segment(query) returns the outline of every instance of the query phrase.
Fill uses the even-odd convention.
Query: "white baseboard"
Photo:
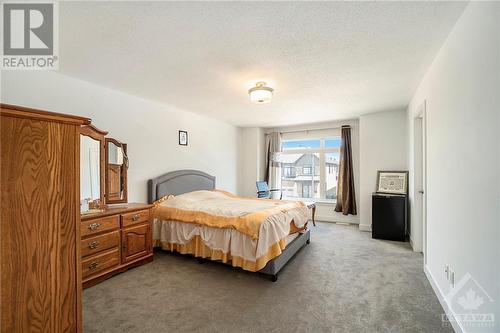
[[[359,230],[363,231],[370,232],[372,231],[371,226],[372,225],[360,224],[359,225]]]
[[[461,323],[456,320],[455,314],[448,304],[446,300],[445,296],[443,292],[439,287],[432,274],[426,266],[424,268],[424,272],[427,278],[430,283],[432,288],[445,312],[448,317],[453,328],[456,333],[466,333],[465,329],[462,327]]]
[[[343,225],[347,226],[352,225],[352,223],[346,222],[334,222],[338,225]]]

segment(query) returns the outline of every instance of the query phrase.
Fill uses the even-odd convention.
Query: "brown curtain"
[[[340,152],[340,157],[339,174],[337,188],[337,201],[335,209],[335,212],[342,212],[342,214],[346,215],[350,214],[355,215],[357,214],[354,184],[354,175],[352,159],[351,131],[350,126],[342,126],[341,133],[341,138],[342,140]]]

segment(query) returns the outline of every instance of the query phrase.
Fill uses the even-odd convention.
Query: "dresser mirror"
[[[127,174],[128,166],[127,145],[113,138],[105,138],[106,150],[105,164],[106,190],[106,204],[119,203],[127,203]]]
[[[100,208],[104,202],[104,176],[103,172],[105,163],[105,136],[107,132],[98,129],[92,125],[87,125],[80,128],[80,209],[81,213],[88,213]]]

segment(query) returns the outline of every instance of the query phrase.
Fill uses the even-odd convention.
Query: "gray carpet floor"
[[[443,311],[422,270],[422,255],[411,251],[408,243],[373,240],[370,233],[360,231],[354,226],[345,226],[319,222],[317,227],[311,227],[312,235],[311,243],[302,249],[280,273],[278,282],[274,283],[264,276],[212,262],[200,264],[193,257],[157,252],[153,262],[118,275],[84,291],[83,298],[84,332],[451,332],[451,328],[443,327],[440,318]]]

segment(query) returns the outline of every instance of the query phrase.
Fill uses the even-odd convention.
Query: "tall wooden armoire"
[[[1,104],[0,135],[1,180],[0,263],[1,307],[0,332],[81,332],[81,269],[78,259],[80,255],[79,162],[80,126],[91,122],[86,118],[59,114]]]

